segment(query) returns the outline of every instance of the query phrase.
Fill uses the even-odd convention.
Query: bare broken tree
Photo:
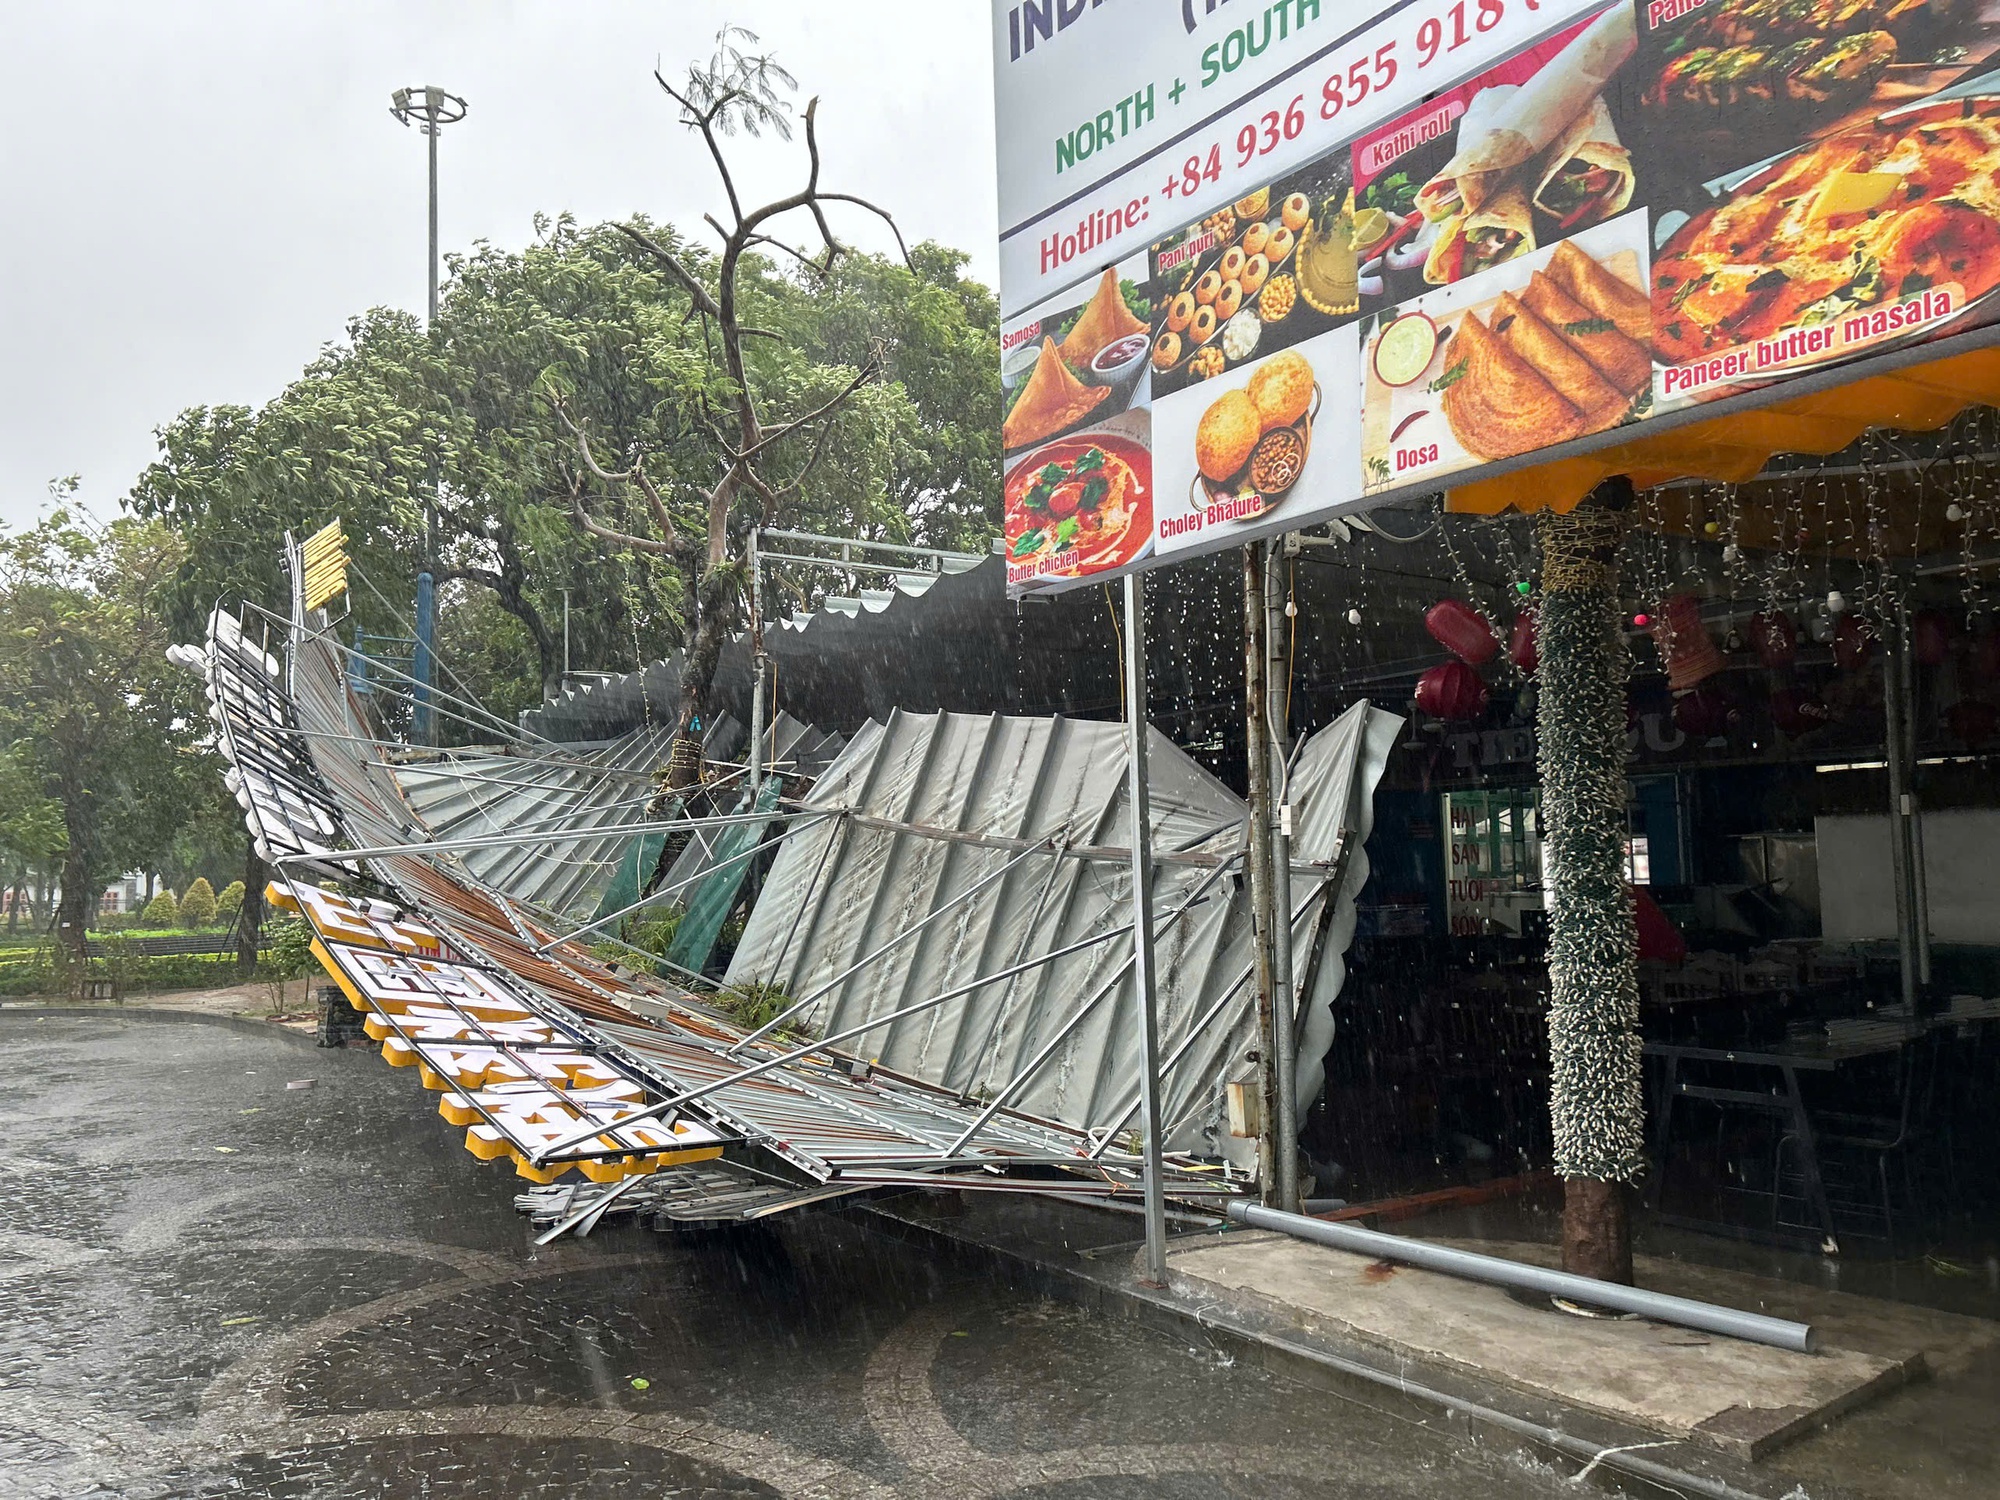
[[[782,416],[768,410],[745,354],[747,340],[779,336],[743,323],[738,281],[747,258],[767,249],[787,255],[811,278],[825,280],[844,251],[827,218],[827,204],[856,205],[889,226],[907,265],[909,252],[890,213],[860,197],[822,188],[815,97],[802,114],[809,170],[802,189],[754,208],[744,208],[722,139],[738,132],[792,139],[792,121],[787,102],[797,82],[768,55],[746,53],[740,44],[756,44],[754,32],[725,26],[709,63],[692,67],[679,85],[654,72],[660,87],[679,108],[681,124],[700,137],[722,183],[731,223],[704,216],[723,242],[711,284],[691,268],[687,259],[635,226],[618,226],[691,300],[690,316],[701,319],[705,349],[720,366],[719,398],[698,402],[693,421],[714,452],[714,478],[698,486],[658,479],[640,452],[607,464],[598,456],[586,422],[557,390],[546,397],[576,444],[581,467],[568,476],[567,501],[576,522],[599,539],[678,559],[694,577],[670,786],[685,786],[699,777],[699,741],[691,729],[705,714],[722,646],[742,615],[746,567],[739,551],[750,524],[777,524],[797,499],[825,454],[835,415],[882,372],[879,346],[834,396],[809,409]],[[644,537],[609,526],[591,513],[588,493],[591,483],[638,492],[659,532]],[[783,219],[809,214],[821,247],[814,255],[778,237]]]

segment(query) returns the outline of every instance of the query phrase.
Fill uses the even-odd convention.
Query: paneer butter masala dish
[[[1681,227],[1652,265],[1655,346],[1662,360],[1676,364],[1801,327],[1829,323],[1873,308],[1893,305],[1933,288],[1956,288],[1955,311],[2000,285],[2000,99],[1979,99],[1942,105],[1844,130],[1778,163]]]

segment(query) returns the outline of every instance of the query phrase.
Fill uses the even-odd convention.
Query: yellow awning
[[[1451,489],[1446,508],[1453,513],[1496,515],[1510,508],[1526,514],[1549,508],[1566,513],[1608,476],[1627,474],[1640,489],[1688,478],[1728,483],[1748,483],[1779,451],[1827,455],[1847,447],[1871,427],[1927,432],[1943,427],[1969,405],[2000,405],[2000,347],[1988,347],[1861,379],[1852,383],[1642,437],[1581,456],[1530,467]]]

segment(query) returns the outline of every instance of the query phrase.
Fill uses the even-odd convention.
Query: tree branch
[[[688,293],[697,308],[710,317],[720,317],[720,308],[715,298],[682,263],[679,258],[634,227],[617,222],[614,227],[655,258]]]
[[[583,506],[580,487],[570,491],[569,502],[573,517],[587,532],[602,539],[652,554],[671,557],[677,555],[678,548],[659,541],[635,536],[606,527],[590,516]]]
[[[641,491],[662,531],[665,552],[678,550],[681,543],[680,536],[659,492],[640,462],[636,461],[624,471],[608,471],[595,458],[586,431],[570,414],[561,399],[551,395],[548,402],[559,418],[575,437],[579,454],[590,473],[603,482],[613,484],[634,484]]]
[[[748,463],[778,440],[830,414],[880,373],[881,366],[877,357],[871,357],[842,390],[820,407],[798,418],[766,431],[760,441],[751,448],[733,456],[738,463]]]
[[[653,73],[661,88],[682,107],[684,116],[703,136],[729,199],[732,211],[740,222],[742,216],[739,199],[729,167],[714,132],[714,120],[737,96],[738,90],[726,90],[704,111],[696,107],[689,98],[669,83],[657,67]]]

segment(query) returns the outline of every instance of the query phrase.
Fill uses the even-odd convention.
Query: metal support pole
[[[426,507],[423,518],[422,555],[423,570],[418,579],[416,634],[417,642],[412,670],[419,683],[413,739],[418,745],[433,745],[436,741],[436,721],[430,702],[435,679],[433,644],[436,611],[432,570],[436,565],[436,511],[442,476],[434,454],[432,503]],[[438,141],[440,128],[434,117],[426,130],[428,151],[428,222],[427,337],[436,341],[439,299]]]
[[[428,327],[434,331],[438,314],[439,221],[438,208],[438,124],[434,119],[427,128],[429,181],[428,192],[428,237],[429,259],[428,292]]]
[[[1498,1285],[1525,1290],[1804,1354],[1816,1351],[1817,1338],[1809,1325],[1520,1263],[1340,1223],[1275,1211],[1238,1199],[1225,1205],[1227,1217],[1250,1227],[1280,1232],[1333,1248]]]
[[[1932,982],[1932,946],[1925,861],[1922,805],[1917,783],[1917,700],[1907,599],[1898,605],[1898,648],[1896,653],[1905,730],[1903,752],[1909,808],[1906,824],[1907,860],[1910,872],[1912,900],[1912,937],[1917,956],[1917,978],[1920,987],[1927,989]]]
[[[1265,572],[1267,661],[1265,698],[1272,795],[1269,843],[1272,934],[1273,1089],[1276,1105],[1275,1151],[1276,1205],[1283,1210],[1297,1212],[1299,1192],[1293,925],[1283,917],[1291,910],[1288,692],[1289,682],[1288,630],[1279,539],[1268,544]]]
[[[766,664],[763,649],[761,621],[761,560],[758,531],[754,527],[749,536],[750,612],[750,627],[753,673],[749,757],[749,788],[753,807],[761,789],[765,759],[764,739],[765,727]]]
[[[571,655],[571,620],[570,616],[571,590],[565,587],[563,595],[563,684],[566,688],[572,668]]]
[[[1261,1198],[1268,1204],[1278,1201],[1277,1027],[1275,1013],[1274,952],[1278,926],[1273,899],[1271,840],[1272,819],[1271,762],[1266,725],[1265,681],[1267,676],[1266,607],[1262,546],[1254,543],[1243,548],[1244,573],[1245,682],[1244,713],[1249,800],[1249,860],[1258,1021],[1258,1177]]]
[[[1152,866],[1147,739],[1148,735],[1145,633],[1142,574],[1128,573],[1125,579],[1124,673],[1126,686],[1133,932],[1133,987],[1142,1030],[1143,1187],[1146,1240],[1144,1281],[1157,1286],[1166,1286],[1165,1217],[1162,1171],[1163,1152],[1152,911],[1151,906]]]
[[[1885,758],[1889,787],[1889,853],[1891,858],[1902,1002],[1913,1010],[1919,981],[1915,937],[1915,902],[1909,826],[1912,798],[1908,783],[1902,678],[1898,662],[1901,631],[1886,644],[1884,667]]]
[[[412,675],[416,681],[414,692],[415,711],[412,728],[412,741],[419,745],[435,744],[435,716],[432,704],[432,688],[434,673],[435,592],[432,572],[427,570],[418,574],[415,617],[416,633]]]

